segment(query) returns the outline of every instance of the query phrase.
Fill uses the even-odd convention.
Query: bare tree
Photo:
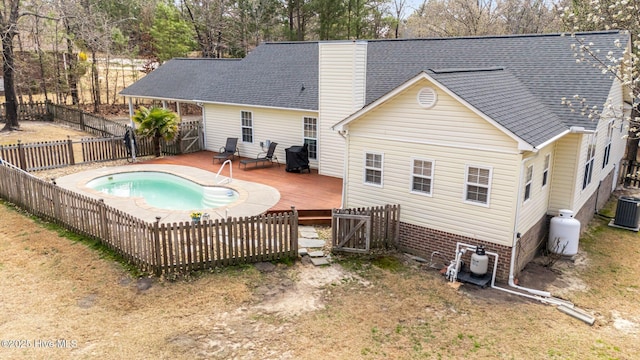
[[[393,0],[395,16],[396,16],[395,33],[395,38],[399,38],[399,29],[405,9],[406,9],[406,0]]]
[[[201,50],[203,57],[221,57],[222,38],[223,32],[226,32],[227,27],[225,14],[226,15],[229,7],[226,0],[204,0],[200,1],[190,0],[182,0],[181,5],[183,9],[184,16],[191,24],[196,34],[198,44]]]
[[[17,112],[17,105],[14,74],[15,74],[14,59],[13,40],[17,33],[17,23],[20,16],[19,11],[19,0],[4,0],[2,3],[2,9],[0,9],[0,28],[2,39],[3,67],[3,72],[5,95],[5,116],[6,122],[3,131],[8,131],[13,130],[19,127]]]

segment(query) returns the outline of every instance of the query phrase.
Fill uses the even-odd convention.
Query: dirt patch
[[[72,129],[66,126],[56,123],[48,122],[22,121],[19,130],[11,131],[0,131],[0,145],[16,144],[19,140],[23,143],[40,142],[48,141],[65,140],[69,137],[73,140],[78,140],[92,136],[86,133]]]

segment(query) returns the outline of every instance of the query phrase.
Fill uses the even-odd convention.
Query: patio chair
[[[239,151],[237,147],[238,138],[227,138],[225,146],[220,148],[219,154],[214,155],[213,160],[217,159],[221,162],[233,157],[237,154],[238,157],[240,157]]]
[[[256,158],[250,159],[244,159],[240,160],[239,168],[243,164],[246,171],[248,165],[252,164],[256,167],[263,167],[268,165],[271,166],[275,160],[278,165],[280,165],[275,154],[275,149],[278,143],[274,142],[271,142],[268,149],[266,153],[262,152],[257,155]]]

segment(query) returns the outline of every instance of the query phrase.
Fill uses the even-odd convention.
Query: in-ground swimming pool
[[[88,182],[86,186],[102,193],[120,197],[142,197],[148,205],[157,208],[173,210],[200,210],[220,207],[235,202],[239,195],[235,190],[221,186],[202,186],[179,176],[163,172],[151,171],[136,171],[109,175],[96,178]]]

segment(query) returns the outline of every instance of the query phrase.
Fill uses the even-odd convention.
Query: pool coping
[[[56,184],[60,187],[96,199],[103,199],[106,204],[142,220],[154,223],[159,216],[161,223],[174,223],[190,221],[191,210],[171,210],[156,208],[149,205],[141,198],[125,198],[109,195],[87,187],[86,184],[93,179],[118,173],[144,171],[169,173],[186,179],[203,186],[221,186],[230,188],[238,192],[239,196],[236,202],[213,209],[196,210],[204,214],[208,214],[210,219],[223,219],[229,217],[244,217],[258,215],[263,213],[275,205],[280,199],[279,190],[267,185],[241,180],[220,176],[216,179],[215,173],[198,168],[180,165],[150,164],[135,164],[122,166],[106,167],[85,171],[64,176],[55,179]]]

